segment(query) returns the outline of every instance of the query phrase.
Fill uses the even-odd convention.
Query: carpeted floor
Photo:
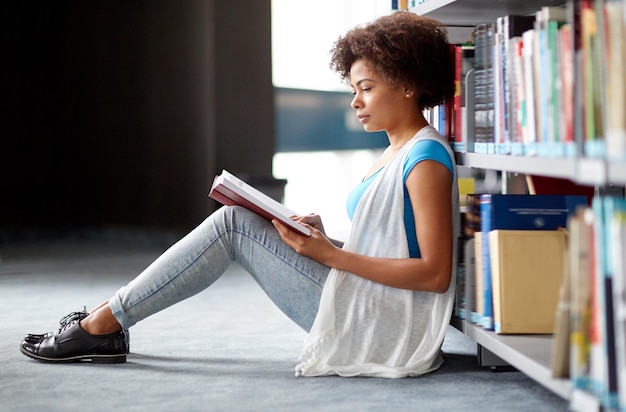
[[[295,378],[294,370],[305,334],[276,309],[254,282],[241,268],[234,266],[211,288],[142,322],[131,329],[131,352],[125,365],[44,364],[24,357],[17,348],[24,333],[54,330],[61,316],[85,306],[89,309],[108,297],[120,286],[132,278],[165,249],[164,242],[130,239],[89,238],[42,242],[35,241],[0,244],[0,321],[3,333],[0,342],[0,411],[99,411],[112,410],[135,411],[375,411],[400,410],[435,411],[567,411],[567,402],[518,372],[492,372],[476,365],[476,344],[451,327],[443,347],[446,363],[437,371],[424,377],[396,380],[365,378]]]

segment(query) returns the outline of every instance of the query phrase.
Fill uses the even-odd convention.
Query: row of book
[[[455,150],[482,153],[559,157],[583,156],[621,161],[626,160],[626,47],[623,41],[626,31],[626,0],[569,0],[564,7],[543,7],[533,15],[510,15],[499,17],[496,22],[476,25],[473,45],[454,45],[457,63],[455,100],[428,112],[429,116],[454,145]]]
[[[568,221],[569,240],[565,268],[556,318],[556,323],[552,354],[552,368],[554,376],[571,379],[573,388],[594,395],[600,402],[604,410],[626,410],[626,198],[612,197],[595,197],[591,207],[578,210]]]
[[[409,10],[409,9],[414,7],[419,4],[425,3],[428,0],[391,0],[391,10]]]
[[[520,195],[468,194],[464,221],[462,265],[458,278],[456,314],[467,321],[499,334],[554,334],[552,341],[551,366],[553,377],[571,379],[573,388],[590,394],[598,400],[606,410],[626,410],[626,201],[623,197],[597,196],[590,200],[586,196],[570,195]]]
[[[456,316],[498,333],[552,333],[554,324],[554,314],[560,284],[562,259],[555,259],[555,253],[563,253],[564,231],[568,217],[577,207],[588,205],[588,197],[580,195],[468,194],[464,222],[462,259],[464,263],[457,290]],[[540,289],[545,296],[537,294]],[[548,280],[551,286],[547,287]]]

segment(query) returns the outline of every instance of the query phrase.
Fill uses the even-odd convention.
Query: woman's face
[[[397,127],[402,118],[405,114],[403,108],[406,107],[407,99],[402,88],[389,86],[383,78],[368,67],[364,60],[360,59],[353,63],[350,73],[350,81],[354,98],[351,103],[351,107],[355,110],[359,121],[367,132],[384,131],[389,132],[395,127]]]

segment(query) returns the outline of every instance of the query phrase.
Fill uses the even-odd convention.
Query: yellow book
[[[494,230],[489,233],[490,253],[492,272],[495,331],[501,334],[553,334],[555,315],[559,297],[559,291],[562,280],[566,237],[565,231],[503,230]]]
[[[475,193],[475,178],[458,178],[458,188],[459,194],[460,206],[467,206],[467,194],[471,194]]]

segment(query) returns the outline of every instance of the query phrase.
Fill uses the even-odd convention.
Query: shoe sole
[[[126,363],[126,354],[108,355],[84,355],[62,358],[49,358],[33,354],[20,347],[20,351],[25,355],[33,359],[45,362],[54,363],[69,363],[87,361],[91,361],[91,363],[104,364],[113,364]]]

